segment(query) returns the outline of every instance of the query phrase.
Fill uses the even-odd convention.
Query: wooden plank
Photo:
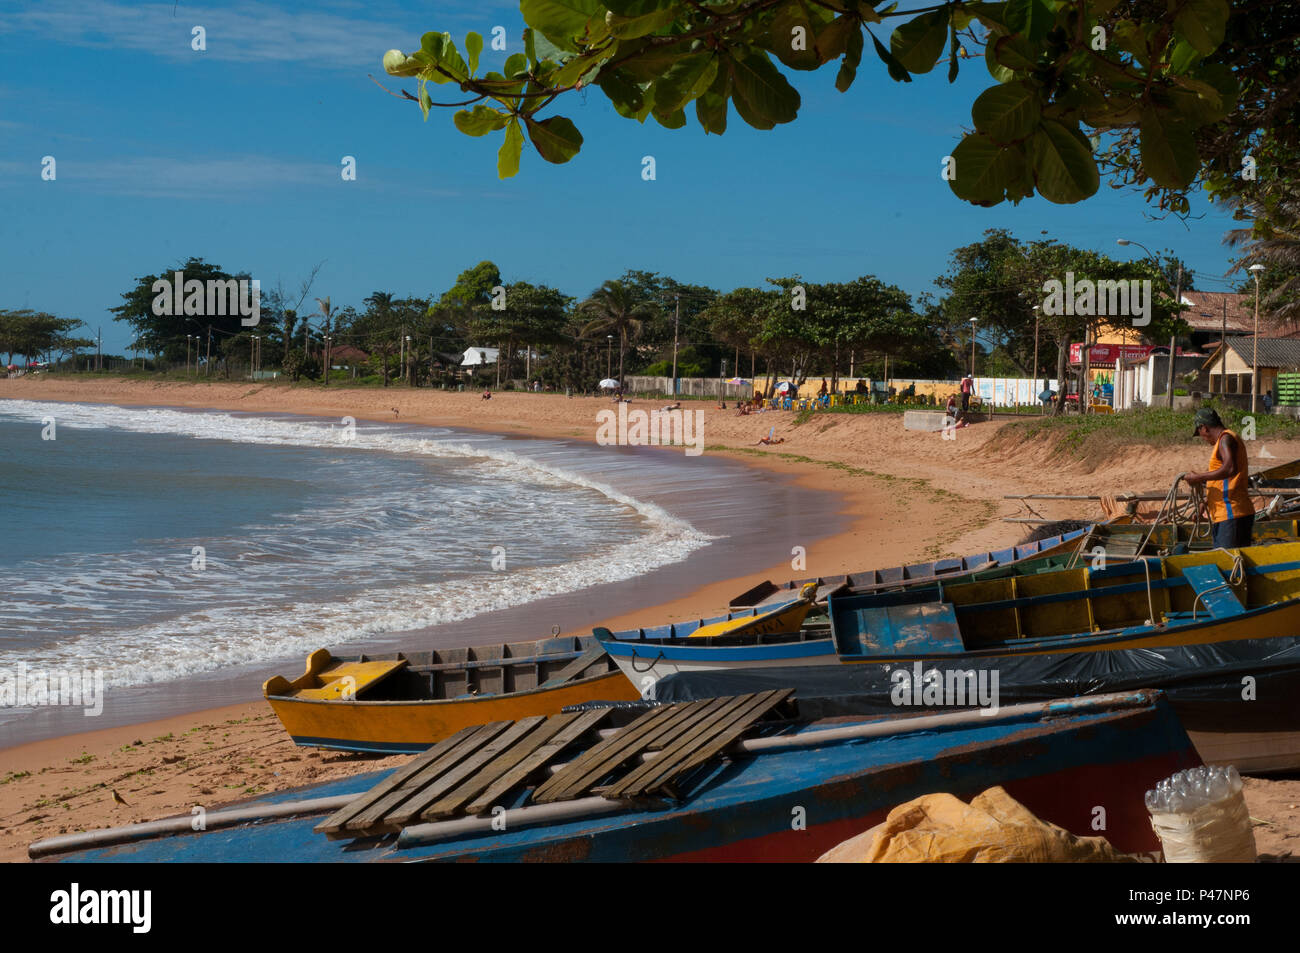
[[[510,725],[510,721],[501,721],[478,726],[462,742],[438,759],[427,764],[422,771],[406,781],[403,785],[371,803],[365,810],[347,822],[343,827],[350,832],[368,830],[380,824],[386,815],[490,741]]]
[[[420,771],[432,761],[444,755],[478,730],[478,726],[468,726],[412,758],[407,764],[396,770],[374,787],[363,793],[339,811],[319,823],[314,829],[317,833],[328,833],[338,830],[349,820],[379,798],[393,790]]]
[[[759,694],[741,711],[734,713],[727,723],[718,725],[711,738],[706,742],[694,744],[686,753],[686,757],[678,762],[670,773],[665,769],[662,775],[644,786],[642,790],[647,793],[660,789],[717,756],[737,740],[770,710],[787,699],[793,693],[793,689],[781,689]]]
[[[532,716],[514,721],[507,729],[469,757],[465,759],[424,787],[383,819],[382,826],[389,829],[400,829],[421,813],[423,809],[439,800],[477,772],[487,766],[545,720],[545,716]]]
[[[641,751],[648,740],[661,735],[662,730],[680,719],[690,717],[701,703],[691,702],[657,708],[632,723],[615,735],[596,745],[538,787],[530,798],[535,803],[562,800],[581,790]]]
[[[727,724],[731,715],[738,710],[742,710],[754,696],[749,694],[718,698],[721,703],[711,706],[703,718],[697,719],[694,724],[676,733],[661,750],[657,757],[633,768],[627,775],[600,789],[598,793],[608,796],[616,796],[615,792],[626,790],[638,790],[643,786],[634,779],[645,779],[671,771],[672,766],[686,755],[693,746],[707,741],[718,724]]]
[[[536,730],[531,731],[456,788],[428,807],[421,814],[422,819],[430,819],[458,814],[463,806],[482,793],[544,745],[577,716],[573,714],[562,714],[549,717],[535,716]]]
[[[538,687],[544,689],[558,686],[578,676],[601,657],[607,654],[602,644],[598,643]]]
[[[505,794],[573,742],[600,723],[609,713],[608,708],[553,716],[535,736],[544,743],[525,755],[517,764],[491,783],[486,790],[464,809],[466,814],[475,815],[483,813]],[[553,728],[554,732],[547,739],[542,736]]]
[[[755,720],[789,694],[790,689],[780,689],[763,693],[734,696],[726,700],[725,704],[713,710],[707,720],[702,721],[673,739],[656,758],[636,768],[623,778],[606,788],[602,793],[609,797],[634,795],[682,773],[681,765],[692,759],[693,753],[702,746],[709,746],[715,736],[735,724],[740,724],[740,733],[747,729]]]

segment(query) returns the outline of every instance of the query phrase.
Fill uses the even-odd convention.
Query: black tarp
[[[1259,731],[1300,730],[1300,636],[1173,647],[986,658],[966,656],[923,665],[920,678],[949,683],[949,673],[974,671],[991,691],[995,671],[998,706],[1156,687],[1165,691],[1188,731]],[[910,703],[917,670],[910,661],[889,665],[863,664],[719,670],[676,674],[660,680],[655,687],[655,701],[672,702],[793,687],[801,716],[819,718],[853,715],[901,715],[977,707],[979,700],[965,705]]]

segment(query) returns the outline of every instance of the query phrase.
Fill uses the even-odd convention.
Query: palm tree
[[[628,340],[638,337],[645,322],[656,314],[656,307],[648,302],[632,302],[631,297],[632,291],[619,280],[608,280],[587,299],[578,305],[578,311],[590,319],[581,329],[581,336],[585,337],[615,331],[619,336],[620,347],[618,380],[621,386],[624,379],[624,358]]]
[[[1235,219],[1253,221],[1252,227],[1229,230],[1223,241],[1231,247],[1241,247],[1244,253],[1231,270],[1242,270],[1253,264],[1265,265],[1264,274],[1272,287],[1266,291],[1260,302],[1261,311],[1276,319],[1289,322],[1293,328],[1300,325],[1300,196],[1294,192],[1294,185],[1281,185],[1283,191],[1274,197],[1264,195],[1235,203]]]

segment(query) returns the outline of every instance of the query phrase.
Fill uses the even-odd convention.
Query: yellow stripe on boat
[[[817,590],[815,582],[804,585],[798,601],[765,613],[721,621],[701,626],[689,634],[689,638],[702,638],[726,635],[765,635],[794,633],[799,630],[812,607],[812,600]]]

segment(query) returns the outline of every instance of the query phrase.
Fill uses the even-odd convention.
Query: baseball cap
[[[1193,435],[1194,437],[1201,426],[1214,427],[1224,427],[1223,422],[1217,412],[1211,408],[1202,407],[1197,410],[1194,416],[1194,424]]]

